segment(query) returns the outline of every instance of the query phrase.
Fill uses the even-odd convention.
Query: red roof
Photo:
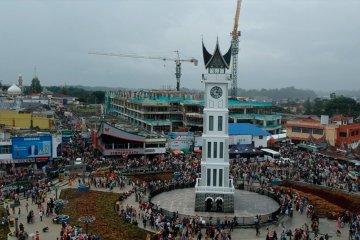
[[[342,115],[336,115],[332,117],[331,120],[334,121],[341,121],[353,119],[351,117],[347,117]]]

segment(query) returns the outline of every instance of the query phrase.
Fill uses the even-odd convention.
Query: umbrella
[[[177,150],[173,150],[172,152],[174,155],[183,154],[183,151],[176,149]]]

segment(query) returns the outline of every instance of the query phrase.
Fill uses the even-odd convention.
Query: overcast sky
[[[236,0],[89,0],[85,1],[65,0],[61,1],[49,0],[0,0],[0,80],[7,85],[16,82],[18,74],[22,73],[25,85],[29,85],[34,74],[34,65],[42,85],[80,85],[137,88],[161,88],[165,86],[175,87],[175,64],[170,61],[152,60],[90,55],[88,51],[95,51],[119,53],[130,53],[147,56],[175,57],[174,50],[179,50],[181,58],[187,59],[193,57],[200,60],[197,67],[189,63],[183,63],[181,85],[185,87],[202,89],[201,74],[205,71],[202,57],[201,40],[202,36],[209,51],[213,51],[217,35],[223,54],[229,49],[236,4]],[[360,0],[243,0],[239,24],[241,32],[238,73],[238,86],[246,89],[261,88],[278,88],[292,86],[299,88],[319,90],[360,89]]]

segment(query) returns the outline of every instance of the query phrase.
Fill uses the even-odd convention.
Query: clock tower
[[[228,87],[231,77],[226,71],[230,67],[231,53],[231,46],[225,55],[222,55],[217,41],[213,55],[209,53],[203,44],[203,55],[205,66],[207,73],[202,75],[202,79],[205,84],[205,103],[204,110],[202,144],[201,177],[196,180],[195,193],[195,211],[234,212],[234,190],[233,180],[229,178],[228,132]]]

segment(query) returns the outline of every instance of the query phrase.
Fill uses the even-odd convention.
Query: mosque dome
[[[13,84],[8,88],[7,93],[9,94],[16,95],[20,95],[21,93],[21,89],[15,84]]]

